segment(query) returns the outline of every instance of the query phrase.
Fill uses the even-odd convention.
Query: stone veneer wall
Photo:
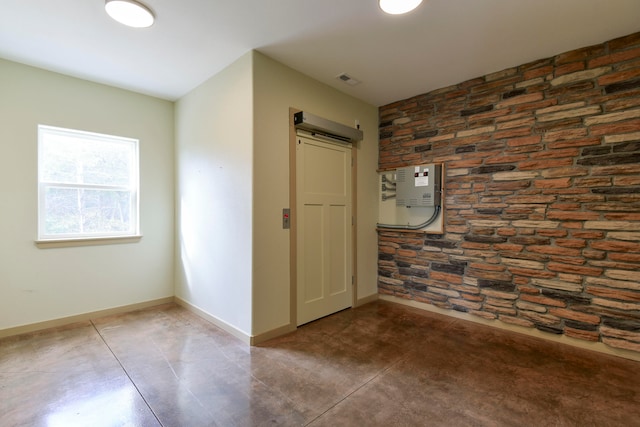
[[[412,300],[513,324],[589,341],[600,341],[612,347],[640,352],[640,33],[515,67],[381,107],[379,170],[436,162],[445,164],[445,235],[427,235],[416,232],[379,230],[379,293]]]

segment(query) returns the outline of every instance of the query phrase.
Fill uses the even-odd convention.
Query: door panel
[[[339,145],[298,136],[296,150],[296,210],[298,214],[295,219],[297,228],[297,324],[300,325],[335,312],[352,306],[352,232],[351,217],[352,213],[351,178],[351,146]]]
[[[301,230],[305,237],[305,243],[302,247],[304,251],[303,258],[309,260],[321,260],[324,251],[323,246],[323,229],[322,231],[323,206],[319,205],[305,205],[303,215],[305,219],[304,224],[304,230]],[[308,262],[303,264],[303,283],[305,284],[304,291],[304,304],[319,300],[324,297],[323,286],[323,265],[319,263]]]
[[[351,231],[344,228],[347,223],[347,210],[345,206],[329,206],[329,235],[332,236],[329,241],[329,261],[331,265],[331,275],[329,283],[330,287],[329,289],[330,295],[335,295],[341,292],[347,292],[346,284],[343,279],[347,276],[347,267],[346,262],[348,257],[347,252],[351,249],[347,247],[348,243],[344,237]]]
[[[338,146],[331,144],[302,138],[298,138],[303,140],[304,158],[304,186],[306,193],[309,197],[346,197],[348,189],[346,188],[347,180],[345,175],[349,172],[344,170],[344,165],[347,155],[343,147]],[[350,160],[350,149],[348,149],[348,156]]]

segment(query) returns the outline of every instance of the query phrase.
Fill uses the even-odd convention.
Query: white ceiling
[[[255,49],[301,72],[374,105],[378,106],[531,61],[640,31],[640,0],[426,0],[412,15],[390,16],[380,12],[376,0],[143,0],[157,15],[157,22],[149,29],[131,29],[112,21],[104,12],[104,0],[0,0],[0,57],[66,74],[171,100],[176,100],[250,50]],[[340,73],[347,73],[363,83],[352,87],[336,79]]]

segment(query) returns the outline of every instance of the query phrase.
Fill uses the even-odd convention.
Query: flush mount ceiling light
[[[145,5],[134,0],[105,0],[105,10],[109,16],[118,22],[131,27],[138,28],[144,28],[152,26],[155,18],[152,11]]]
[[[407,13],[413,10],[419,6],[422,2],[422,0],[379,0],[379,4],[381,9],[386,13],[395,15]]]

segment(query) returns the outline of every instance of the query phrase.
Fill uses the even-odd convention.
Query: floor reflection
[[[50,427],[84,427],[88,426],[99,427],[128,426],[139,426],[138,419],[135,409],[134,400],[139,397],[135,389],[129,385],[114,391],[104,392],[84,398],[77,398],[72,401],[61,406],[47,416],[46,425]]]
[[[211,324],[172,304],[23,336],[0,340],[0,427],[132,426],[153,427],[247,426],[407,426],[440,425],[471,426],[538,425],[578,426],[583,425],[637,425],[640,418],[640,363],[573,348],[385,302],[376,302],[312,322],[287,335],[252,348]]]

